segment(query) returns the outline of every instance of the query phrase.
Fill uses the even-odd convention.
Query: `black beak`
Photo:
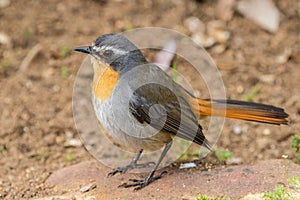
[[[77,47],[73,49],[75,51],[82,52],[87,54],[91,54],[92,51],[90,46],[83,46],[81,47]]]

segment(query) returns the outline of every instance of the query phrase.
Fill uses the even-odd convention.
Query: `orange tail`
[[[282,124],[289,124],[287,119],[288,115],[284,110],[284,109],[269,105],[262,104],[258,103],[247,102],[234,100],[216,100],[202,99],[198,99],[199,110],[200,112],[200,116],[224,116],[228,118],[260,122],[279,125]]]

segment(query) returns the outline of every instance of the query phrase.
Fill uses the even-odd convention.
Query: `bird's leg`
[[[127,166],[123,167],[119,167],[113,171],[108,174],[108,176],[112,176],[118,173],[124,173],[130,170],[137,168],[144,168],[149,167],[155,165],[155,163],[153,162],[142,163],[140,164],[137,163],[140,158],[143,151],[143,149],[141,149],[136,155],[131,162]]]
[[[163,159],[170,148],[172,144],[172,141],[165,146],[165,147],[157,163],[152,170],[148,176],[144,179],[139,180],[137,179],[128,179],[133,183],[125,183],[118,186],[126,188],[131,187],[135,187],[134,191],[135,190],[139,190],[143,188],[152,182],[156,180],[161,178],[163,174],[167,173],[168,172],[164,171],[159,174],[155,176],[154,175],[155,172],[160,164],[162,160]]]

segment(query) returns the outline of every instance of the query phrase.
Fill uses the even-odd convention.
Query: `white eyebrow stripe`
[[[103,49],[106,50],[111,50],[117,54],[119,54],[124,55],[128,53],[128,51],[126,51],[112,47],[113,46],[103,46]]]
[[[92,48],[96,51],[107,50],[111,50],[116,54],[120,55],[124,55],[128,53],[128,51],[123,50],[115,48],[111,46],[100,46],[102,47],[93,46]]]

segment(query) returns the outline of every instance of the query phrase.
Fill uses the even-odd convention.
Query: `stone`
[[[200,170],[196,168],[188,169],[181,169],[168,167],[157,171],[159,172],[167,170],[168,174],[139,191],[133,192],[133,188],[118,188],[119,185],[127,181],[131,178],[139,179],[148,175],[148,174],[127,173],[110,177],[107,176],[111,169],[95,161],[87,161],[55,171],[50,176],[46,181],[46,186],[53,186],[57,190],[67,191],[76,194],[79,188],[88,184],[93,183],[97,185],[97,187],[85,194],[88,194],[96,199],[151,199],[183,199],[180,197],[193,197],[190,199],[195,199],[200,193],[212,197],[222,196],[233,199],[240,199],[251,193],[255,194],[273,190],[278,183],[283,183],[289,186],[288,179],[294,176],[300,176],[300,166],[286,159],[278,159],[276,160],[270,160],[258,161],[257,163],[248,165],[224,166],[213,168],[209,171]]]

